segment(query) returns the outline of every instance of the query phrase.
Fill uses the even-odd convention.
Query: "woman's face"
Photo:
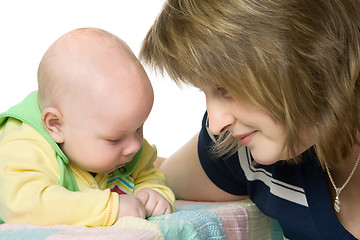
[[[280,160],[285,160],[295,156],[288,156],[288,150],[286,146],[286,137],[284,125],[274,119],[268,114],[252,107],[245,103],[235,99],[223,88],[210,87],[205,89],[201,88],[205,94],[208,114],[209,118],[209,127],[212,134],[217,135],[225,131],[229,131],[241,144],[249,148],[254,159],[261,164],[272,164]],[[297,154],[299,154],[312,145],[308,146],[303,146]]]

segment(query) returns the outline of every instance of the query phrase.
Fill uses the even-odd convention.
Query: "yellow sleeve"
[[[56,158],[55,151],[51,146],[42,136],[29,126],[19,121],[10,119],[7,124],[0,129],[0,216],[6,222],[12,222],[27,223],[43,225],[65,224],[74,225],[79,225],[91,227],[112,225],[115,221],[117,216],[119,203],[119,196],[115,193],[111,193],[109,189],[105,190],[89,190],[78,192],[72,192],[59,185],[60,175],[60,170]]]
[[[144,139],[143,147],[143,151],[140,159],[133,173],[134,183],[135,183],[134,192],[144,188],[150,188],[160,193],[163,197],[169,201],[172,206],[174,211],[175,196],[173,192],[168,186],[166,176],[161,170],[154,167],[153,164],[156,159],[157,155],[157,151],[155,147],[156,146],[152,146]]]

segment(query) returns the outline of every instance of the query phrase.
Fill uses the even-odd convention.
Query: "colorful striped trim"
[[[114,192],[114,191],[119,193],[120,194],[124,193],[125,194],[133,194],[134,190],[134,180],[132,176],[133,175],[130,175],[126,177],[120,177],[114,174],[112,174],[108,176],[107,188]],[[117,191],[120,190],[121,192]]]

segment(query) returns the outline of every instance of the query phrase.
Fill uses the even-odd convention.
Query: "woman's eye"
[[[218,95],[225,97],[229,97],[229,95],[226,89],[222,87],[217,87],[216,92]]]

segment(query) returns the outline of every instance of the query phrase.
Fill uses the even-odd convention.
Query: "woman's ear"
[[[48,107],[43,110],[41,117],[44,128],[45,128],[55,142],[59,143],[63,143],[64,142],[63,123],[63,116],[59,110],[55,108],[51,107]]]

